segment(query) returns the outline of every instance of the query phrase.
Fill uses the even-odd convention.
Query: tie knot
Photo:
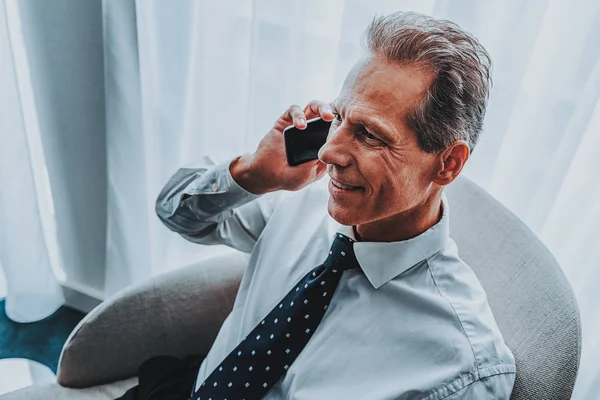
[[[324,263],[327,268],[334,265],[344,270],[348,269],[359,268],[359,265],[354,252],[353,246],[354,240],[340,233],[336,233],[335,237],[328,256]]]

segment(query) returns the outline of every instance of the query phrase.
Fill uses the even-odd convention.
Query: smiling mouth
[[[362,188],[359,186],[351,186],[343,184],[331,178],[331,181],[334,186],[340,189],[345,190],[354,190]]]

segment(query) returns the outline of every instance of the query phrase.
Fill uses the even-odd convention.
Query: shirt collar
[[[391,242],[374,242],[356,241],[353,245],[355,255],[365,275],[372,285],[376,289],[424,260],[429,258],[444,248],[449,236],[449,209],[446,197],[442,192],[443,215],[439,222],[418,236],[407,240]],[[331,236],[338,232],[356,240],[352,227],[340,224],[329,216],[332,222],[329,226]]]

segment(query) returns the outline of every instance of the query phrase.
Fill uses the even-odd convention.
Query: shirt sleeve
[[[155,207],[159,219],[170,229],[190,241],[205,245],[223,244],[249,254],[271,215],[281,200],[280,192],[272,192],[262,195],[257,195],[249,192],[237,184],[231,175],[229,167],[234,157],[219,165],[209,157],[205,156],[196,163],[180,168],[168,181],[158,196]]]
[[[446,400],[510,400],[515,378],[515,373],[500,373],[502,374],[493,375],[474,381],[461,389],[441,399]]]

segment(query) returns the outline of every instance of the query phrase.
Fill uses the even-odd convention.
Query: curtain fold
[[[597,151],[600,146],[600,3],[594,0],[533,2],[525,0],[495,2],[432,0],[226,0],[220,1],[102,0],[102,27],[101,50],[103,56],[104,91],[100,94],[106,108],[106,134],[105,165],[95,161],[97,169],[106,168],[106,227],[106,248],[98,239],[87,248],[106,255],[106,260],[94,256],[94,268],[66,274],[65,279],[108,295],[152,275],[230,250],[224,247],[201,246],[187,242],[164,227],[154,215],[154,202],[162,186],[175,170],[208,154],[218,161],[254,150],[273,122],[291,103],[302,105],[313,99],[334,100],[350,67],[361,53],[360,37],[373,16],[398,10],[415,11],[454,21],[477,36],[492,55],[494,81],[483,134],[464,173],[508,207],[538,235],[558,259],[578,298],[583,322],[583,358],[573,399],[593,399],[600,395],[600,368],[594,360],[600,349],[600,325],[595,317],[599,296],[594,284],[600,277],[600,238],[596,228],[600,223],[600,185],[594,174]],[[3,59],[0,98],[3,106],[2,153],[0,177],[0,260],[8,280],[9,291],[28,293],[28,284],[56,300],[46,312],[59,303],[50,265],[63,262],[53,254],[68,253],[79,243],[71,236],[55,244],[44,220],[44,206],[32,199],[48,196],[36,186],[40,158],[27,141],[30,130],[24,124],[35,109],[14,101],[24,83]],[[34,284],[13,265],[35,265],[39,282]],[[66,209],[68,200],[79,206],[86,199],[55,195],[56,207]],[[12,38],[4,37],[0,55],[12,54],[8,48]],[[29,216],[15,222],[11,207]],[[97,132],[81,130],[82,137],[96,138]],[[70,258],[69,273],[81,258]],[[56,220],[59,231],[69,220]],[[64,175],[54,167],[49,175]],[[26,241],[28,248],[16,250]],[[45,146],[44,154],[54,153]]]
[[[0,266],[4,275],[6,288],[5,310],[8,317],[17,322],[29,322],[41,319],[53,313],[64,301],[62,291],[52,271],[51,257],[44,233],[44,222],[51,223],[52,206],[43,200],[50,198],[38,129],[36,112],[32,100],[31,88],[28,84],[28,68],[26,55],[22,51],[18,13],[15,5],[2,2],[0,8],[0,134]]]

